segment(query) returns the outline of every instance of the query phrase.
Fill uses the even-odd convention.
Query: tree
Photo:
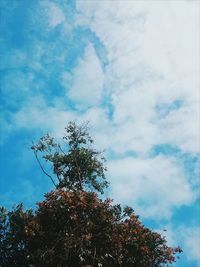
[[[53,138],[48,135],[40,139],[38,143],[32,147],[36,157],[42,169],[49,177],[53,179],[44,169],[38,157],[38,152],[44,152],[43,158],[52,164],[54,173],[58,178],[56,189],[46,194],[44,200],[38,203],[34,213],[31,209],[24,211],[22,205],[18,205],[13,211],[7,212],[5,208],[0,208],[0,267],[75,267],[91,266],[96,267],[155,267],[168,266],[176,260],[176,254],[181,252],[180,247],[173,248],[168,246],[164,237],[142,225],[138,217],[130,207],[123,208],[119,205],[113,205],[111,199],[101,200],[94,189],[101,192],[107,184],[104,174],[105,169],[103,165],[101,153],[88,146],[92,141],[85,126],[78,127],[75,123],[70,123],[66,129],[68,133],[64,137],[66,148],[61,147]],[[89,185],[93,191],[86,191]]]
[[[19,203],[13,211],[8,212],[4,207],[0,207],[0,267],[9,267],[13,266],[24,267],[31,266],[28,263],[28,256],[27,252],[28,238],[26,232],[27,227],[29,223],[33,217],[33,214],[31,209],[25,212],[23,210],[23,205]]]
[[[54,185],[58,188],[65,188],[70,191],[82,190],[85,188],[90,188],[98,191],[102,193],[104,188],[108,186],[108,183],[105,178],[105,173],[106,169],[103,164],[105,160],[101,152],[96,150],[91,147],[93,141],[88,132],[87,124],[84,124],[78,127],[75,122],[70,122],[65,129],[66,133],[63,138],[64,146],[60,144],[55,142],[54,138],[48,134],[40,139],[37,144],[33,144],[32,149],[43,171],[50,178]],[[55,182],[55,179],[44,170],[38,156],[38,152],[43,153],[42,158],[49,162],[53,165],[53,172],[57,179],[58,183]]]

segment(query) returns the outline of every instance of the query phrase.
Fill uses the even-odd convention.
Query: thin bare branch
[[[39,159],[38,158],[37,153],[34,149],[34,154],[39,165],[44,174],[49,177],[52,182],[56,188],[56,184],[52,177],[46,172],[41,163]]]

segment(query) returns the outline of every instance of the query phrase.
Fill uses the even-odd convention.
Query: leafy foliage
[[[107,184],[104,173],[106,169],[103,164],[104,160],[101,153],[91,148],[92,140],[88,133],[86,125],[79,126],[71,122],[66,129],[66,134],[63,138],[65,146],[56,143],[54,139],[48,135],[41,138],[32,148],[42,170],[52,181],[57,188],[46,194],[44,200],[38,203],[34,213],[31,209],[24,211],[22,203],[9,213],[4,207],[0,207],[0,267],[97,267],[158,267],[171,265],[176,259],[176,254],[181,252],[180,248],[168,247],[165,238],[144,226],[136,215],[131,207],[123,208],[119,205],[113,205],[111,199],[102,200],[94,190],[102,193]],[[57,184],[51,175],[44,169],[38,156],[41,151],[43,158],[52,165],[53,171],[58,180]],[[89,187],[93,191],[86,191]]]
[[[60,144],[56,143],[54,139],[48,134],[40,139],[37,144],[33,144],[32,148],[38,161],[42,167],[38,157],[38,153],[40,152],[44,155],[42,156],[46,161],[51,163],[53,167],[53,172],[56,176],[58,180],[58,184],[45,170],[45,174],[50,177],[55,186],[59,188],[63,188],[64,187],[71,191],[82,190],[84,189],[84,187],[93,189],[101,192],[102,194],[104,188],[107,187],[108,183],[105,178],[105,173],[106,169],[103,164],[105,160],[100,151],[98,151],[92,148],[91,145],[93,141],[88,133],[87,124],[84,124],[78,127],[74,122],[70,122],[65,129],[66,133],[63,138],[64,144],[66,146],[61,146]]]
[[[154,267],[158,267],[162,264],[167,264],[175,261],[175,253],[182,252],[180,248],[171,248],[166,245],[166,240],[159,234],[148,229],[143,226],[131,208],[122,209],[120,205],[112,205],[111,199],[102,200],[98,199],[97,194],[92,192],[78,191],[80,192],[71,192],[60,189],[46,194],[45,200],[39,203],[34,216],[31,209],[23,213],[22,206],[19,206],[14,212],[2,215],[3,221],[7,221],[7,230],[3,238],[3,247],[1,246],[3,253],[3,261],[5,267],[24,266],[72,266],[80,266],[89,265],[93,266]]]
[[[29,266],[28,264],[27,249],[28,240],[27,231],[27,227],[33,216],[32,210],[28,210],[27,212],[23,212],[23,205],[21,204],[16,207],[13,211],[7,212],[5,208],[3,207],[0,208],[0,267],[9,267],[14,266],[25,267]]]

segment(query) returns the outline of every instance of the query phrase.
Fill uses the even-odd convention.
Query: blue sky
[[[98,148],[106,152],[108,170],[107,177],[111,184],[108,194],[120,203],[131,205],[147,226],[159,231],[167,229],[166,235],[170,245],[181,245],[185,252],[174,267],[200,267],[200,226],[198,220],[200,216],[199,197],[199,129],[200,113],[199,108],[200,38],[199,33],[200,5],[199,1],[186,1],[182,0],[164,1],[158,0],[150,1],[116,1],[28,0],[0,0],[0,13],[1,91],[1,150],[0,203],[9,208],[19,202],[24,202],[27,207],[33,207],[35,202],[43,198],[44,193],[53,188],[51,183],[41,172],[29,148],[32,142],[47,132],[60,138],[68,121],[74,120],[79,123],[89,120],[92,134]]]

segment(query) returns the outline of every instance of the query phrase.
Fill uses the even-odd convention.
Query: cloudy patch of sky
[[[109,194],[118,202],[132,206],[148,226],[157,229],[168,228],[167,236],[171,244],[180,244],[186,252],[174,266],[194,267],[200,266],[199,241],[199,195],[200,107],[199,103],[200,43],[200,6],[199,1],[174,0],[170,1],[75,1],[51,0],[10,1],[0,0],[0,16],[1,38],[0,42],[1,60],[0,64],[1,108],[1,166],[0,197],[1,203],[9,207],[18,202],[25,202],[27,207],[33,206],[35,201],[43,198],[43,193],[51,189],[52,185],[40,171],[29,148],[32,141],[48,131],[59,138],[63,133],[64,127],[70,119],[79,122],[90,120],[91,132],[98,148],[106,150],[108,172],[107,176],[111,183]]]

